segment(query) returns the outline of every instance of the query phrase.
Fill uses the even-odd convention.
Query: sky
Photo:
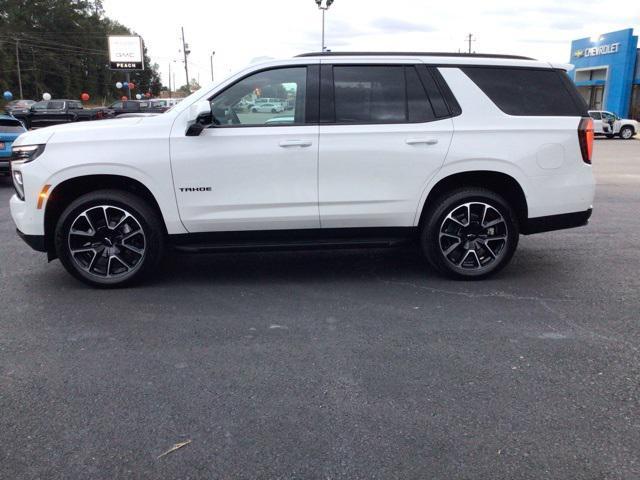
[[[473,34],[472,51],[479,53],[498,53],[524,55],[543,60],[565,63],[569,61],[571,40],[631,27],[640,34],[640,1],[588,0],[464,0],[447,1],[413,0],[335,0],[326,14],[326,46],[333,51],[468,51],[467,34]],[[188,58],[189,77],[197,79],[203,85],[211,80],[210,60],[213,51],[214,80],[218,82],[255,60],[265,57],[281,58],[321,49],[321,14],[313,0],[183,0],[170,2],[166,0],[104,0],[104,8],[107,15],[142,35],[152,61],[159,64],[164,85],[168,83],[170,67],[179,87],[186,82],[180,33],[182,26],[191,52]]]

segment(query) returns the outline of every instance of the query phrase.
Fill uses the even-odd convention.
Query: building
[[[638,36],[633,34],[633,28],[607,33],[596,37],[576,39],[572,42],[570,63],[576,67],[570,73],[579,91],[585,99],[591,109],[611,111],[621,117],[632,118],[640,121],[640,51],[638,47]]]

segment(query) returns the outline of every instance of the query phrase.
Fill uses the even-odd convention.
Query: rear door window
[[[358,65],[348,66],[334,65],[333,70],[333,85],[335,108],[335,122],[341,124],[414,123],[435,120],[433,109],[419,76],[413,66],[395,65]]]
[[[567,73],[556,70],[536,68],[492,67],[462,67],[463,72],[505,113],[516,116],[581,116],[586,114],[586,105],[582,105],[577,101],[575,93],[568,90],[573,87],[561,77]]]

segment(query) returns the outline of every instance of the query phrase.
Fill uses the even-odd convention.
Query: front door
[[[305,113],[307,106],[307,65],[261,71],[238,81],[211,99],[213,124],[198,136],[187,136],[182,132],[173,132],[171,140],[171,160],[178,206],[183,224],[191,232],[237,231],[318,228],[319,224],[317,179],[318,145],[318,125],[311,123]],[[279,98],[284,103],[290,99],[293,108],[275,113],[251,110],[261,97]]]
[[[360,65],[336,63],[322,66],[321,121],[319,167],[319,199],[322,228],[369,227],[409,227],[413,225],[420,197],[428,181],[443,163],[453,134],[452,121],[441,98],[428,100],[437,88],[431,72],[423,65]],[[322,109],[327,105],[330,117],[328,119]]]

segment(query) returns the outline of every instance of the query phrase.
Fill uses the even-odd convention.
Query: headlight
[[[11,163],[20,164],[26,163],[32,161],[42,154],[45,148],[45,144],[36,145],[14,146],[12,149]]]

